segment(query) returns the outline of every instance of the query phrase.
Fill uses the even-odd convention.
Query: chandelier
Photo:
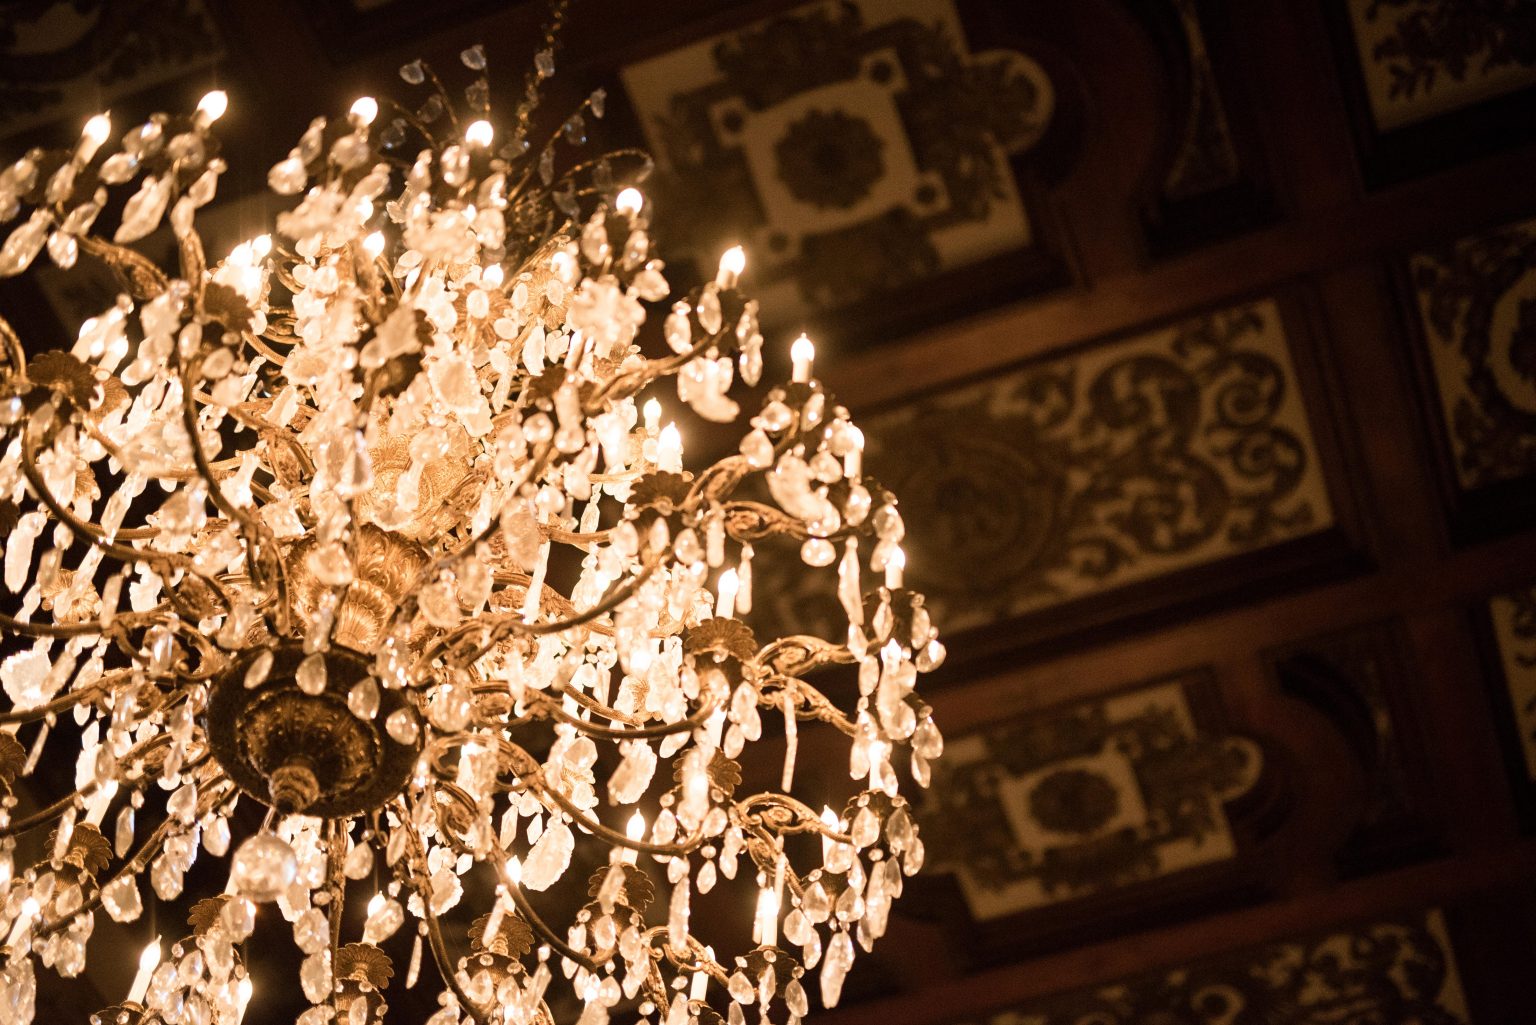
[[[116,302],[81,325],[72,349],[31,355],[0,319],[0,516],[7,593],[0,740],[0,1019],[33,1021],[39,968],[78,977],[99,912],[125,924],[181,901],[188,925],[161,913],[130,990],[93,1020],[116,1025],[240,1023],[252,998],[258,927],[291,933],[307,1025],[383,1021],[387,993],[422,984],[441,990],[430,1025],[552,1025],[557,1011],[587,1025],[618,1015],[654,1025],[800,1021],[814,992],[834,1006],[858,948],[869,951],[924,850],[898,782],[924,784],[943,744],[914,681],[944,657],[920,595],[903,587],[902,523],[893,497],[862,472],[862,434],[814,375],[814,348],[804,336],[791,345],[791,381],[767,390],[737,449],[689,471],[662,399],[706,422],[733,423],[765,363],[756,303],[739,288],[743,251],[726,251],[714,278],[673,301],[649,234],[643,155],[623,151],[577,160],[587,118],[604,113],[598,92],[542,146],[530,128],[554,50],[538,53],[510,128],[492,123],[482,49],[461,55],[476,77],[459,103],[420,61],[400,71],[426,98],[418,107],[360,98],[343,119],[316,119],[267,180],[290,204],[266,233],[211,261],[195,223],[225,168],[213,130],[227,99],[213,91],[190,116],[155,115],[113,144],[108,114],[92,117],[71,149],[32,152],[0,171],[0,276],[101,261],[121,282]],[[754,635],[755,562],[825,576],[849,622],[845,638]],[[849,777],[810,780],[839,806],[812,807],[796,764],[802,730],[843,738]],[[689,913],[715,887],[740,889],[739,915]],[[166,223],[175,246],[164,267],[139,250]]]

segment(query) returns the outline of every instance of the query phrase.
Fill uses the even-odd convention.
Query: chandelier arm
[[[208,487],[209,495],[215,506],[231,519],[239,522],[247,542],[253,550],[246,562],[252,573],[261,573],[262,551],[276,545],[276,538],[269,527],[257,517],[238,507],[225,495],[203,448],[198,430],[194,380],[203,363],[203,356],[199,354],[181,362],[181,378],[183,387],[182,420],[192,452],[195,468]],[[286,607],[288,599],[286,573],[279,572],[272,588],[280,606]],[[257,578],[256,583],[265,591],[269,589],[269,581]]]
[[[122,561],[138,565],[147,565],[164,578],[163,567],[167,566],[182,570],[203,582],[223,602],[226,611],[232,608],[232,602],[218,582],[196,570],[190,558],[169,553],[148,551],[119,545],[92,534],[86,523],[64,507],[51,492],[36,466],[36,449],[29,422],[22,432],[20,465],[24,475],[36,496],[54,516],[84,542]],[[173,595],[179,592],[173,587],[167,590]]]
[[[27,362],[25,351],[19,336],[9,322],[4,317],[0,317],[0,345],[14,374],[25,378]]]
[[[826,838],[845,845],[854,845],[852,835],[833,829],[822,822],[818,814],[807,805],[787,794],[759,793],[736,803],[738,809],[753,821],[780,834],[816,833]],[[779,810],[794,815],[796,821],[784,822],[769,822],[764,820],[761,812],[757,811],[758,806]]]
[[[36,637],[74,637],[101,634],[110,628],[97,621],[89,623],[65,624],[33,623],[20,620],[0,612],[0,628],[20,634]]]
[[[524,624],[529,634],[534,636],[547,635],[590,624],[594,620],[613,611],[633,597],[655,571],[660,562],[660,558],[646,562],[624,583],[611,588],[605,597],[592,607],[562,620],[556,620],[545,623]]]
[[[594,713],[614,721],[628,724],[637,727],[642,727],[645,721],[604,704],[582,691],[568,689],[562,684],[556,686],[556,692],[562,696],[568,696],[578,704]]]
[[[459,981],[451,959],[438,917],[432,906],[432,894],[430,884],[424,886],[416,871],[410,866],[405,866],[406,881],[417,894],[422,904],[423,920],[427,926],[429,946],[442,979],[478,1025],[491,1025],[489,1012],[472,1000]],[[411,842],[413,860],[423,864],[427,858],[406,799],[401,797],[401,822]]]
[[[475,631],[484,630],[484,636],[473,653],[463,657],[471,665],[502,640],[511,635],[520,633],[529,636],[539,636],[558,633],[588,625],[630,599],[655,570],[658,560],[645,564],[623,584],[610,589],[606,596],[590,608],[564,619],[543,623],[525,623],[520,612],[509,612],[468,622],[439,639],[417,659],[411,674],[414,679],[424,674],[439,653],[447,651],[459,640],[466,639]]]
[[[689,854],[704,844],[705,838],[701,836],[694,836],[681,843],[669,844],[660,844],[639,840],[632,840],[623,833],[613,829],[588,816],[563,793],[543,780],[542,768],[537,774],[523,776],[525,784],[542,800],[549,798],[558,808],[550,808],[565,813],[584,829],[612,844],[642,853],[667,857],[674,857]],[[546,807],[551,807],[546,800]]]
[[[742,828],[749,834],[744,847],[756,865],[771,878],[777,873],[779,859],[784,858],[784,880],[798,902],[803,902],[805,895],[804,882],[790,864],[782,846],[782,839],[766,826],[756,821],[743,821]]]
[[[685,937],[686,947],[681,950],[671,945],[668,926],[654,926],[646,931],[643,938],[648,946],[659,949],[662,956],[677,968],[704,972],[722,986],[728,986],[729,974],[721,964],[708,955],[704,944],[689,932]]]
[[[840,732],[853,738],[858,735],[857,727],[850,719],[816,688],[793,676],[777,674],[764,679],[759,686],[758,706],[765,708],[782,707],[782,701],[772,696],[776,692],[773,688],[777,684],[777,693],[792,689],[795,693],[796,719],[819,721],[832,726]]]
[[[39,929],[39,935],[45,937],[58,931],[80,916],[93,913],[101,904],[103,891],[123,878],[142,872],[152,858],[159,853],[178,820],[170,817],[163,820],[112,878],[103,884],[72,913],[44,924]],[[193,821],[199,819],[228,797],[233,785],[221,778],[204,794],[200,795]],[[219,783],[228,784],[221,793],[216,790]]]
[[[590,532],[584,532],[570,531],[547,524],[539,524],[540,531],[549,540],[585,549],[587,545],[592,545],[608,541],[613,533],[612,528]]]
[[[21,835],[60,816],[80,799],[92,795],[99,785],[93,780],[34,813],[0,827],[0,838],[7,838]]]
[[[599,972],[599,962],[572,947],[558,936],[543,920],[529,900],[521,884],[513,880],[508,871],[506,853],[499,845],[492,843],[490,847],[497,872],[516,908],[534,931],[557,953],[595,974]]]
[[[583,410],[589,416],[601,411],[610,399],[610,392],[616,392],[612,399],[619,400],[632,396],[652,381],[675,371],[718,344],[734,329],[722,327],[720,331],[706,336],[685,352],[660,359],[650,359],[640,366],[617,374],[596,390],[584,405]]]
[[[104,681],[99,681],[86,687],[63,694],[44,704],[7,712],[0,713],[0,725],[12,725],[29,723],[83,703],[96,697],[108,689],[108,684]]]
[[[552,604],[557,612],[573,615],[575,607],[566,596],[545,582],[540,593],[541,608],[546,601]],[[496,583],[506,585],[519,585],[523,587],[525,595],[533,579],[528,573],[501,571],[493,574],[493,578]],[[600,623],[588,624],[591,631],[607,636],[612,636],[612,628]]]
[[[286,357],[280,354],[266,344],[262,337],[251,331],[246,331],[242,333],[242,340],[271,363],[278,367],[284,367],[286,363]]]
[[[644,739],[657,738],[690,731],[704,724],[719,706],[713,703],[706,703],[690,716],[675,723],[658,726],[625,729],[601,726],[571,715],[563,709],[548,694],[542,694],[541,699],[549,710],[553,718],[570,725],[586,735],[621,741],[631,739]],[[575,693],[561,688],[557,693],[566,694]]]
[[[48,806],[21,819],[13,821],[0,828],[0,838],[16,836],[27,832],[61,815],[78,801],[93,795],[101,785],[99,780],[92,780],[57,800]],[[162,733],[142,742],[120,759],[120,763],[130,763],[137,757],[141,758],[155,748],[170,741],[170,733]]]

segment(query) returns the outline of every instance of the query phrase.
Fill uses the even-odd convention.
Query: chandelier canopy
[[[903,587],[902,522],[893,497],[862,472],[862,435],[814,375],[810,341],[793,343],[791,382],[768,390],[737,451],[691,471],[657,397],[663,382],[702,420],[729,424],[764,367],[757,306],[738,286],[745,255],[727,251],[714,279],[670,303],[658,332],[644,326],[670,289],[649,236],[643,157],[626,151],[578,161],[573,149],[604,104],[599,92],[544,146],[530,140],[530,121],[554,53],[540,52],[509,128],[493,127],[481,48],[474,48],[467,115],[420,61],[400,73],[427,95],[419,110],[360,98],[344,119],[317,118],[268,178],[273,191],[296,199],[267,233],[210,262],[195,222],[225,170],[212,129],[227,101],[211,92],[190,117],[157,114],[110,145],[111,120],[97,114],[68,151],[34,151],[0,171],[0,275],[103,261],[121,280],[117,302],[82,324],[72,349],[32,355],[0,319],[0,510],[7,605],[0,722],[0,1019],[33,1021],[39,965],[67,978],[81,974],[98,912],[131,923],[152,903],[192,902],[189,923],[145,947],[136,981],[100,1023],[239,1023],[252,996],[253,931],[280,921],[301,954],[302,1025],[382,1021],[390,988],[443,982],[434,1024],[553,1023],[556,1013],[600,1025],[613,1013],[659,1025],[797,1020],[808,1011],[807,983],[833,1006],[859,946],[868,951],[924,851],[898,781],[925,783],[942,740],[913,685],[944,658],[920,596]],[[849,623],[845,637],[754,635],[754,562],[775,558],[827,578]],[[849,780],[796,776],[801,732],[844,737]],[[740,915],[689,914],[718,885],[741,888]],[[165,268],[133,247],[168,222],[176,254]],[[840,807],[812,808],[795,791],[847,798]],[[823,694],[807,678],[847,663]],[[228,858],[213,877],[195,861]]]

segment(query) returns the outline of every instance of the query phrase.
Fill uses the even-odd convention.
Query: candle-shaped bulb
[[[645,429],[648,434],[654,434],[659,428],[662,406],[653,396],[643,404],[643,420]]]
[[[717,586],[717,600],[714,615],[718,618],[729,618],[734,616],[737,596],[739,592],[739,578],[737,572],[734,568],[727,568],[720,573]]]
[[[745,268],[746,258],[744,250],[739,244],[727,250],[721,257],[716,280],[716,284],[723,288],[734,288],[741,273]]]
[[[492,264],[481,271],[481,282],[489,288],[499,288],[504,282],[505,272],[500,264]]]
[[[236,1023],[242,1022],[253,993],[253,984],[249,975],[241,977],[237,987],[237,1002]]]
[[[790,353],[793,367],[792,380],[796,383],[808,383],[811,378],[811,369],[815,354],[815,346],[803,332],[792,344]]]
[[[779,903],[779,895],[770,884],[762,888],[759,893],[754,930],[754,942],[764,946],[775,946],[777,942],[777,934]]]
[[[162,957],[160,939],[157,935],[142,951],[138,963],[138,970],[127,998],[127,1003],[141,1003],[147,992],[151,977],[158,966]]]
[[[522,868],[520,860],[516,857],[509,857],[505,864],[505,875],[508,883],[514,886],[520,885],[522,876]]]
[[[272,245],[271,235],[267,234],[263,234],[258,236],[251,241],[251,252],[255,258],[260,259],[264,257],[270,252]]]
[[[642,211],[644,203],[644,196],[637,188],[628,187],[619,192],[615,200],[614,205],[617,212],[627,217],[633,217]]]
[[[361,126],[367,126],[372,124],[378,113],[378,103],[372,96],[363,96],[354,101],[350,109],[350,116]]]
[[[76,159],[82,164],[89,162],[107,138],[111,130],[110,116],[104,112],[95,115],[87,120],[82,130],[81,140],[78,146]]]
[[[228,105],[227,93],[222,90],[212,90],[204,95],[200,100],[197,107],[198,112],[205,123],[210,123],[219,119],[226,112]]]
[[[370,900],[367,906],[367,915],[371,917],[376,914],[385,903],[386,899],[382,892],[377,892]]]
[[[465,133],[465,140],[469,145],[482,148],[489,147],[494,137],[494,129],[488,120],[477,120],[469,125]]]
[[[661,429],[658,441],[657,462],[660,469],[669,472],[682,472],[682,442],[681,435],[675,424],[670,422]]]
[[[627,839],[633,843],[638,843],[643,839],[646,828],[646,824],[643,814],[637,809],[627,822],[625,832]],[[638,852],[632,849],[626,848],[620,852],[620,860],[625,863],[634,864],[637,860]]]
[[[372,258],[378,258],[385,248],[385,239],[382,231],[374,231],[364,238],[362,245],[365,251]]]
[[[887,557],[885,564],[885,586],[892,591],[903,587],[903,571],[907,560],[903,551],[900,547],[895,547]]]
[[[689,997],[691,1001],[704,1001],[707,997],[707,986],[709,977],[706,971],[701,970],[694,973],[691,982]],[[709,961],[714,961],[714,951],[712,946],[705,946],[704,958]]]

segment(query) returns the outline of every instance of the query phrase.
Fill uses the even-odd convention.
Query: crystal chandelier
[[[686,472],[681,436],[654,394],[674,377],[678,409],[728,424],[764,367],[756,304],[738,288],[744,254],[727,251],[713,280],[672,301],[653,335],[643,325],[670,290],[649,238],[641,156],[623,152],[576,160],[586,118],[603,115],[599,92],[545,145],[530,144],[531,116],[554,55],[540,52],[504,140],[491,122],[482,50],[474,47],[467,116],[420,61],[401,70],[428,97],[419,110],[360,98],[345,119],[316,119],[268,180],[291,203],[272,229],[210,262],[194,222],[225,169],[212,130],[227,100],[211,92],[191,117],[156,115],[110,144],[109,116],[92,116],[73,148],[30,153],[0,172],[0,275],[103,261],[121,281],[116,303],[81,325],[73,349],[28,356],[14,330],[0,319],[0,516],[8,593],[0,734],[0,1020],[33,1021],[39,965],[67,978],[81,974],[98,910],[123,923],[179,901],[191,914],[145,948],[133,985],[99,1023],[239,1023],[252,996],[253,931],[278,924],[299,950],[304,1025],[383,1021],[387,991],[442,980],[432,1025],[627,1020],[662,1025],[800,1021],[812,986],[831,1007],[859,948],[869,950],[924,852],[898,780],[925,785],[942,743],[914,680],[944,658],[920,596],[903,587],[902,522],[893,497],[861,472],[862,435],[815,377],[809,340],[792,344],[792,380],[767,392],[737,451]],[[845,638],[753,635],[754,559],[826,576],[849,622]],[[794,796],[801,730],[844,736],[851,781],[817,775],[809,788],[847,804],[817,809]],[[740,887],[739,915],[689,913],[717,884]],[[168,221],[176,253],[165,268],[132,247]],[[110,239],[92,226],[124,196]]]

